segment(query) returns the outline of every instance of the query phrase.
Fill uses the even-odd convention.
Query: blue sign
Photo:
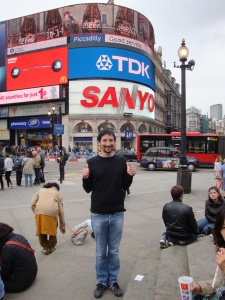
[[[52,127],[51,120],[49,117],[42,117],[44,118],[39,118],[21,119],[11,119],[9,125],[10,129],[27,129],[44,128],[50,128]]]
[[[64,125],[62,124],[54,124],[54,134],[60,135],[64,134]]]
[[[84,43],[99,42],[97,43],[105,42],[105,35],[103,34],[80,34],[82,35],[78,35],[70,36],[69,42],[70,44],[79,43],[86,42]]]
[[[132,141],[133,139],[133,130],[125,130],[125,141]]]
[[[151,59],[139,53],[134,52],[117,48],[99,47],[89,47],[85,48],[75,48],[69,49],[69,72],[68,79],[85,79],[96,78],[115,79],[119,79],[136,82],[147,86],[151,88],[155,91],[155,67]]]

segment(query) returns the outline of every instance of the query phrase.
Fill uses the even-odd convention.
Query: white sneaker
[[[166,240],[162,239],[160,241],[160,248],[163,249],[167,248],[168,246]]]
[[[168,247],[173,246],[175,245],[170,241],[167,240],[166,242]]]
[[[132,196],[130,195],[132,194],[127,194],[128,197]]]

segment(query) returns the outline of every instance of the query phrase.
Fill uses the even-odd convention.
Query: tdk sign
[[[146,85],[155,90],[155,70],[154,65],[151,59],[139,53],[134,52],[126,50],[115,48],[91,47],[86,48],[75,48],[69,49],[69,79],[84,79],[94,78],[117,79],[132,81]]]

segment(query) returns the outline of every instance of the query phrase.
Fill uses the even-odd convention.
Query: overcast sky
[[[179,66],[179,60],[177,52],[183,38],[185,38],[186,44],[189,49],[189,55],[188,60],[194,59],[196,64],[194,71],[186,71],[186,107],[194,106],[201,110],[202,114],[210,113],[209,108],[211,105],[221,103],[225,108],[225,74],[225,0],[189,0],[185,1],[177,0],[159,0],[155,1],[147,0],[114,0],[114,4],[125,6],[133,9],[145,15],[151,22],[154,28],[156,41],[155,48],[162,47],[162,58],[166,64],[166,68],[170,69],[178,84],[181,82],[181,72],[179,68],[174,68],[173,65],[174,60]],[[34,1],[26,0],[9,0],[3,5],[1,5],[0,16],[0,21],[11,19],[55,8],[73,4],[86,3],[106,3],[109,1],[97,1],[91,0],[87,1],[79,0],[53,0],[55,1],[43,0]]]

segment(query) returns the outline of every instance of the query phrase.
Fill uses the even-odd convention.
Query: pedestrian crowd
[[[13,170],[16,174],[16,186],[22,186],[22,179],[24,174],[25,183],[25,187],[30,187],[39,185],[45,182],[44,176],[45,158],[45,152],[39,147],[34,150],[29,149],[23,156],[21,151],[16,152],[14,158],[7,152],[3,151],[3,148],[0,148],[0,176],[1,190],[4,191],[5,187],[3,179],[4,174],[6,182],[8,188],[13,188],[13,183],[12,185],[11,176]],[[34,180],[32,179],[34,175]]]

